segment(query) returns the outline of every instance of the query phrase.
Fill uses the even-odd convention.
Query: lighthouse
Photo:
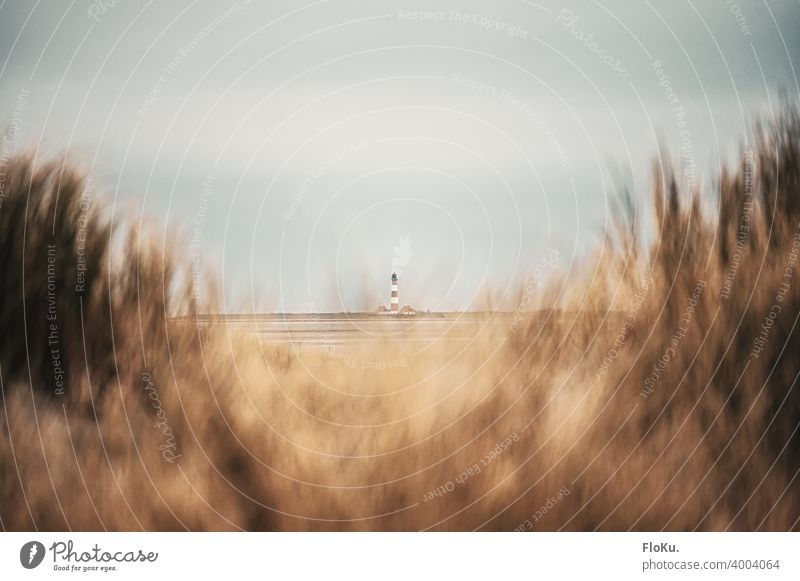
[[[393,315],[398,313],[399,307],[398,277],[396,272],[392,274],[391,281],[391,302],[390,311]]]

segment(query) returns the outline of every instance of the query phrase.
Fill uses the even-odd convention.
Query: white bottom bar
[[[0,579],[82,578],[125,579],[151,578],[212,579],[224,575],[226,580],[254,575],[267,579],[341,579],[345,580],[474,579],[800,579],[799,557],[800,537],[797,533],[461,533],[418,534],[408,533],[3,533],[0,537]],[[30,557],[30,541],[40,542],[46,550],[40,565],[28,570],[21,563]],[[145,562],[123,562],[127,558],[143,558]]]

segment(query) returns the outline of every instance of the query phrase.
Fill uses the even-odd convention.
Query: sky
[[[643,208],[648,197],[649,171],[660,142],[683,169],[684,181],[713,200],[715,174],[745,143],[752,120],[774,115],[782,91],[795,101],[800,94],[796,72],[800,43],[800,2],[527,2],[376,2],[343,0],[249,2],[5,1],[0,4],[0,104],[7,129],[3,152],[29,150],[44,159],[67,151],[92,171],[95,194],[106,199],[116,224],[141,218],[167,234],[178,255],[199,265],[196,276],[218,278],[226,311],[317,312],[370,310],[389,301],[390,274],[399,273],[401,303],[434,311],[475,309],[489,287],[500,303],[541,271],[542,260],[559,256],[551,271],[567,270],[598,242],[622,184],[628,186]]]

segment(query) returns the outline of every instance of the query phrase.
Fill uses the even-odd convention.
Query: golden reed
[[[0,519],[5,530],[664,530],[797,530],[800,511],[800,397],[798,393],[800,289],[800,123],[795,107],[787,106],[779,120],[756,127],[740,164],[717,176],[718,200],[683,190],[667,161],[655,163],[651,208],[642,213],[626,198],[607,234],[569,276],[552,279],[529,296],[519,290],[526,312],[541,309],[542,316],[477,331],[471,344],[437,343],[412,358],[385,341],[350,349],[347,361],[405,361],[405,366],[345,365],[342,359],[286,346],[267,347],[221,323],[200,325],[174,316],[214,311],[212,280],[204,293],[193,292],[193,265],[174,240],[163,249],[161,237],[138,224],[113,222],[83,173],[69,159],[44,163],[22,154],[3,161],[0,197],[0,306],[2,406],[0,417]],[[640,223],[645,215],[654,225],[644,236]]]

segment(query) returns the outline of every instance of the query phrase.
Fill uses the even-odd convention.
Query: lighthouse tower
[[[391,287],[391,314],[397,314],[399,309],[398,277],[396,273],[393,273],[391,279],[392,284]]]

